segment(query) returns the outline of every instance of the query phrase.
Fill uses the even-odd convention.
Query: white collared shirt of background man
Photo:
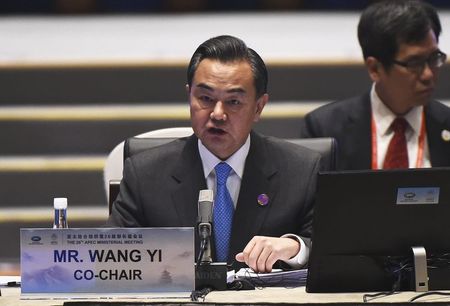
[[[375,90],[374,83],[370,93],[372,114],[376,125],[377,151],[377,163],[378,169],[382,169],[388,146],[394,134],[390,127],[392,123],[397,116],[382,102]],[[416,106],[407,113],[404,117],[407,121],[409,125],[405,133],[407,143],[409,168],[415,168],[416,166],[419,149],[419,138],[422,121],[423,106]],[[425,134],[422,163],[422,167],[427,168],[431,167],[430,157],[426,133]]]

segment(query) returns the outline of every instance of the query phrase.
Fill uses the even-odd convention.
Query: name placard
[[[43,295],[72,297],[97,296],[143,296],[147,295],[188,296],[195,286],[194,257],[194,228],[73,228],[71,229],[21,229],[21,289],[23,298]]]

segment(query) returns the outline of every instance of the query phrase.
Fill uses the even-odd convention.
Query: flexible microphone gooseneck
[[[212,262],[211,251],[211,239],[212,225],[213,199],[213,191],[205,189],[206,190],[200,190],[199,194],[198,207],[198,232],[200,239],[200,246],[199,255],[197,260],[197,264],[206,264]]]

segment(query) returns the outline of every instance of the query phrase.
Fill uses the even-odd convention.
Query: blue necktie
[[[213,213],[214,229],[214,234],[216,249],[216,259],[220,262],[226,262],[227,260],[229,249],[229,244],[231,233],[234,209],[231,197],[227,188],[226,183],[228,177],[231,170],[231,167],[226,163],[222,162],[215,166],[217,187]]]

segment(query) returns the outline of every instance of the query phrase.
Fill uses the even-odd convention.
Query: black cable
[[[395,294],[400,290],[403,272],[408,269],[409,265],[408,260],[401,260],[398,258],[387,257],[384,263],[385,265],[385,270],[392,275],[396,277],[396,278],[392,285],[391,291],[374,293],[375,294],[363,294],[363,302],[366,303],[375,298],[389,296]]]
[[[270,279],[265,280],[264,277],[260,276],[259,273],[255,273],[256,275],[252,277],[250,270],[246,270],[243,276],[238,279],[238,281],[246,281],[242,284],[247,288],[244,289],[261,289],[265,287],[276,287],[293,288],[303,286],[305,285],[305,282],[300,280],[298,275],[286,275],[282,272],[289,272],[286,270],[282,271],[279,275],[278,272],[274,272],[274,273]]]
[[[201,239],[199,254],[197,260],[197,265],[201,264],[201,260],[203,256],[204,252],[206,248],[207,243],[207,239]]]
[[[391,295],[398,292],[401,288],[402,280],[404,278],[408,279],[409,275],[413,272],[414,268],[411,258],[399,257],[393,257],[389,256],[384,259],[384,265],[385,271],[394,276],[396,276],[396,279],[392,286],[392,290],[388,292],[381,292],[373,294],[363,294],[363,300],[366,304],[370,299]],[[450,253],[445,253],[443,254],[431,254],[427,259],[427,269],[435,269],[450,268]],[[450,293],[435,291],[430,291],[418,295],[412,298],[409,302],[412,302],[422,297],[430,295],[437,295],[450,296]]]
[[[363,297],[363,301],[364,303],[368,303],[369,301],[378,297],[383,297],[399,293],[395,291],[390,291],[388,292],[380,292],[372,294],[364,294]]]
[[[210,287],[206,287],[200,290],[196,290],[192,291],[190,297],[192,302],[193,301],[200,301],[198,300],[204,301],[206,295],[213,291],[213,288]],[[203,255],[207,247],[208,240],[206,238],[202,238],[200,242],[200,246],[199,253],[197,260],[197,267],[202,264],[202,261]]]
[[[434,291],[430,291],[418,295],[410,299],[409,302],[412,302],[416,300],[425,296],[431,295],[435,295],[450,296],[450,293],[444,292]]]
[[[254,284],[250,281],[246,279],[237,279],[232,282],[227,284],[227,289],[230,290],[237,290],[235,291],[244,290],[255,290],[255,288]]]
[[[191,301],[192,301],[196,302],[200,300],[203,302],[205,299],[206,295],[210,293],[213,289],[209,287],[207,287],[200,290],[196,290],[192,291],[191,296],[190,294]]]

